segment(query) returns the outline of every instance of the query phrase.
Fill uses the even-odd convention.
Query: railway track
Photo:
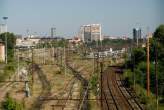
[[[40,109],[38,110],[42,109],[42,106],[47,102],[41,101],[39,100],[43,97],[47,97],[51,96],[50,90],[51,91],[50,81],[47,80],[46,76],[41,69],[35,62],[34,64],[35,70],[41,83],[42,87],[42,88],[41,92],[37,98],[34,102],[33,104],[29,109],[29,110],[34,109]]]
[[[72,93],[73,87],[76,81],[76,79],[74,79],[70,78],[73,79],[69,81],[69,85],[68,83],[64,90],[67,91],[68,95],[67,94],[66,100],[62,100],[58,100],[56,105],[61,105],[62,109],[63,110],[64,110],[64,109],[67,105],[68,101],[72,95]],[[62,93],[61,95],[62,98],[65,99],[63,98],[65,97],[62,97],[64,95]]]
[[[89,98],[89,93],[88,89],[89,85],[89,81],[84,78],[80,73],[81,72],[77,71],[77,69],[72,67],[71,65],[70,67],[70,65],[67,61],[66,66],[67,68],[73,72],[74,77],[80,81],[82,85],[82,91],[80,93],[80,99],[81,99],[83,100],[79,100],[78,108],[76,109],[81,110],[85,109],[84,110],[88,109],[88,102],[84,100]],[[60,56],[63,54],[61,53],[60,55],[56,55],[56,57]],[[57,64],[58,66],[62,66],[63,65]],[[84,59],[79,59],[82,60]]]
[[[120,91],[116,83],[115,78],[115,74],[112,72],[115,71],[111,68],[108,68],[104,73],[104,75],[103,80],[104,78],[103,86],[105,86],[104,89],[105,87],[105,91],[107,95],[109,101],[110,109],[111,110],[131,110],[131,109],[128,104],[125,100],[121,93],[120,92]]]
[[[103,108],[107,109],[108,108],[110,108],[110,110],[145,110],[142,107],[137,101],[127,88],[125,87],[124,82],[122,79],[122,77],[121,70],[119,66],[113,66],[109,67],[104,73],[103,80],[103,90],[106,94],[106,97],[104,94],[104,96],[106,103],[107,104],[103,104]],[[109,100],[106,100],[107,99]],[[108,106],[109,104],[109,107]]]
[[[106,93],[102,88],[102,93],[104,98],[103,99],[105,99],[105,103],[107,107],[107,109],[105,110],[110,110],[110,105],[108,101],[108,98]],[[103,101],[104,100],[102,100],[102,101]]]
[[[82,90],[80,95],[80,99],[86,98],[87,99],[89,97],[88,92],[88,89],[87,88],[89,83],[86,79],[82,77],[80,73],[73,68],[68,64],[67,63],[67,68],[71,70],[74,74],[74,78],[75,77],[79,80],[81,81],[82,86]],[[86,102],[84,101],[83,103],[83,100],[80,100],[78,106],[78,110],[81,109],[88,109],[88,105],[87,100]],[[84,106],[81,108],[82,103]],[[86,91],[87,93],[85,93]]]
[[[128,103],[131,107],[132,110],[144,110],[142,106],[139,104],[134,95],[132,95],[130,91],[125,87],[125,83],[121,74],[120,75],[121,71],[118,72],[118,70],[115,74],[116,82],[122,94]]]
[[[115,100],[114,94],[113,94],[111,89],[109,85],[109,82],[107,77],[104,77],[107,72],[107,69],[104,73],[104,75],[102,75],[102,102],[103,100],[102,105],[102,109],[105,110],[119,110],[117,109],[118,107],[118,106]]]

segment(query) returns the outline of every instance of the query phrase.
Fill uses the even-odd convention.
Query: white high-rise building
[[[56,37],[56,28],[51,28],[51,37],[54,38]]]
[[[80,40],[81,41],[85,42],[84,41],[84,28],[85,27],[81,26],[78,32],[78,37]]]
[[[81,41],[88,42],[92,41],[96,41],[100,40],[101,42],[102,38],[101,25],[102,24],[90,24],[88,25],[84,25],[80,27],[79,34],[78,36],[82,37],[83,40]]]
[[[91,25],[84,25],[84,42],[90,42],[91,40]]]
[[[102,35],[101,30],[101,24],[91,24],[91,41],[96,41],[100,40],[101,42],[102,38],[101,33]]]

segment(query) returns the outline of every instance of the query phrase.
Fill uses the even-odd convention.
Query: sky
[[[164,0],[0,0],[0,18],[7,16],[8,18],[7,23],[8,27],[8,31],[25,35],[28,29],[30,34],[36,33],[41,34],[46,34],[50,35],[50,27],[56,27],[57,36],[66,36],[72,37],[77,35],[78,30],[80,26],[87,24],[102,24],[102,35],[119,36],[132,36],[132,30],[138,23],[138,27],[141,27],[143,35],[147,34],[146,33],[146,28],[148,27],[150,28],[150,32],[154,32],[157,27],[161,24],[164,24]],[[0,24],[3,24],[5,20],[1,19],[0,20]]]

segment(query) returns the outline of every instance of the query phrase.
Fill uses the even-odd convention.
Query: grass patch
[[[92,88],[94,95],[98,95],[97,89],[98,87],[97,88],[98,84],[98,76],[96,75],[94,75],[91,80]]]
[[[99,106],[96,101],[89,101],[88,104],[88,110],[99,110]]]
[[[12,74],[14,74],[17,68],[17,64],[16,61],[12,61],[14,62],[7,62],[9,63],[4,66],[4,70],[0,75],[0,80],[3,81],[7,79],[8,77],[10,79]]]

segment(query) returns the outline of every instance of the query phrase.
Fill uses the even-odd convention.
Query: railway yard
[[[111,66],[111,57],[101,58],[86,58],[84,57],[82,49],[80,49],[76,52],[63,48],[56,49],[52,48],[46,49],[42,49],[22,50],[17,52],[20,56],[21,60],[20,61],[20,71],[23,67],[28,72],[26,80],[20,72],[19,77],[17,79],[17,72],[13,74],[10,79],[1,83],[1,87],[0,91],[1,95],[0,97],[0,101],[3,101],[6,93],[9,92],[13,98],[18,100],[25,105],[24,109],[27,110],[144,110],[144,105],[140,104],[134,93],[131,89],[125,87],[125,83],[120,62],[114,63]],[[93,86],[92,79],[95,75],[97,78],[96,89],[91,86]],[[27,92],[28,88],[30,91]]]

